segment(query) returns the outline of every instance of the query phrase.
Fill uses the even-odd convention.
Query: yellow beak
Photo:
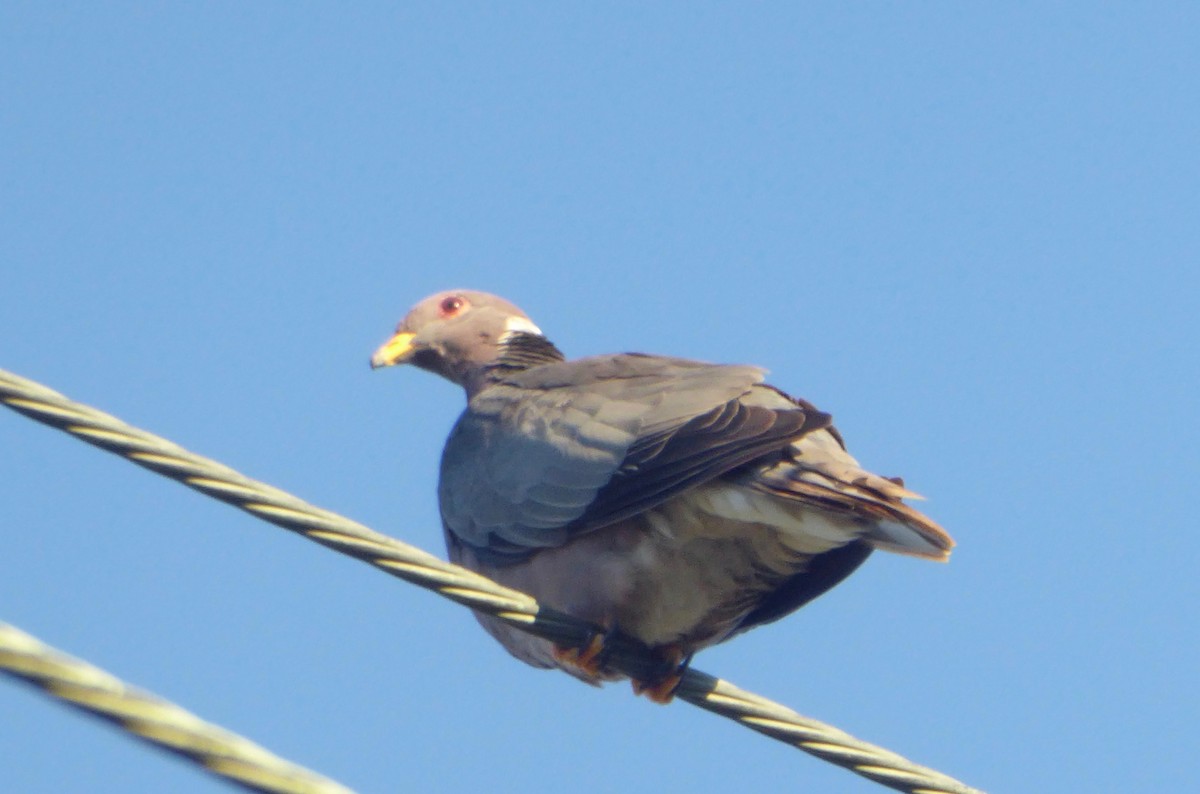
[[[375,351],[370,360],[372,369],[405,363],[412,355],[415,349],[412,342],[416,334],[405,332],[398,332]]]

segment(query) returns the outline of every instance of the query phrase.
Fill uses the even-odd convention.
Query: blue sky
[[[418,371],[369,372],[366,358],[413,302],[438,289],[469,285],[518,302],[569,355],[636,350],[769,366],[772,382],[831,411],[857,457],[877,473],[903,476],[960,544],[949,566],[878,554],[848,582],[791,618],[699,655],[696,666],[994,792],[1174,790],[1193,786],[1191,736],[1198,713],[1197,578],[1191,490],[1198,461],[1200,100],[1195,4],[868,4],[844,6],[663,4],[73,4],[5,4],[0,15],[0,365],[409,542],[441,552],[434,488],[440,444],[462,404],[456,388]],[[461,609],[7,412],[0,416],[0,618],[362,791],[588,791],[879,790],[875,785],[683,705],[659,709],[616,685],[598,691],[510,660]],[[0,682],[0,752],[11,791],[225,791],[226,786],[10,682]]]

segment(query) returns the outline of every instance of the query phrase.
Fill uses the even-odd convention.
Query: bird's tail
[[[857,518],[866,527],[862,539],[879,549],[941,561],[947,560],[955,542],[936,522],[904,503],[902,499],[921,499],[920,495],[908,490],[900,478],[885,478],[862,469],[856,460],[846,452],[835,435],[823,429],[805,436],[792,445],[787,459],[757,473],[753,486],[776,496],[798,501],[844,516]]]

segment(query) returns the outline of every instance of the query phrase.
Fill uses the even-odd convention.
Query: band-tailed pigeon
[[[916,496],[899,481],[860,469],[827,414],[766,384],[760,368],[631,353],[567,360],[520,309],[499,297],[476,291],[454,290],[418,302],[371,360],[372,368],[411,362],[464,387],[468,404],[445,442],[438,493],[450,559],[529,594],[545,605],[635,638],[675,660],[794,611],[844,579],[876,548],[944,561],[954,543],[941,527],[900,500]],[[559,667],[592,683],[615,677],[602,666],[601,641],[585,652],[571,652],[480,614],[482,625],[516,657],[536,667]],[[651,696],[666,701],[676,679],[648,683]]]

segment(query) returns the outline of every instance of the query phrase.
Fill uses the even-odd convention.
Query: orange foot
[[[588,645],[583,648],[572,648],[555,645],[553,651],[554,658],[561,665],[579,672],[580,677],[590,680],[595,681],[604,677],[605,635],[600,633],[594,633],[589,641]]]
[[[661,655],[667,672],[654,680],[643,681],[631,680],[633,690],[636,695],[643,695],[653,702],[662,705],[671,703],[690,661],[690,656],[684,654],[680,647],[675,645],[669,645],[656,649]]]

